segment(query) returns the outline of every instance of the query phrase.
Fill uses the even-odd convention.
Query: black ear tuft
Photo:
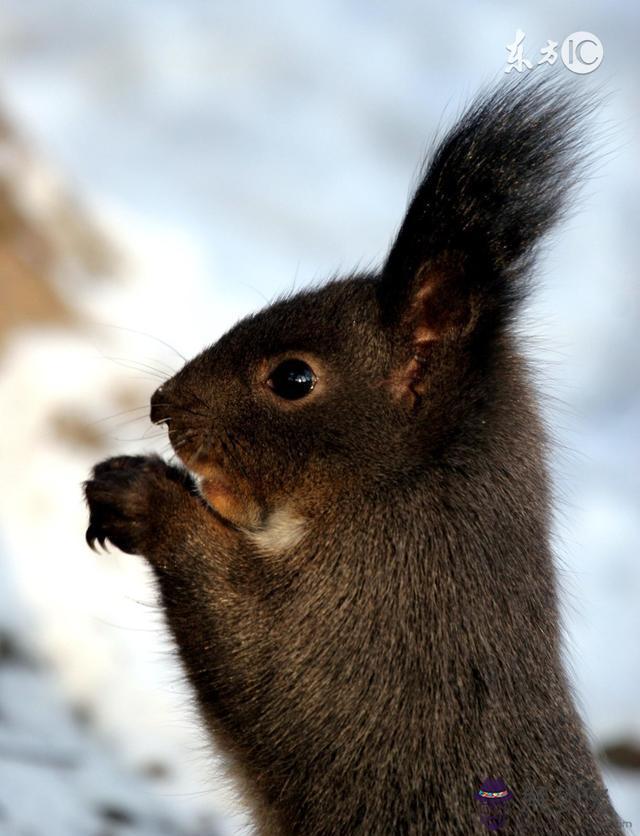
[[[587,119],[598,102],[570,85],[560,84],[553,77],[534,81],[521,77],[479,97],[447,134],[427,164],[425,174],[411,202],[404,221],[384,267],[380,287],[380,301],[384,315],[391,323],[408,313],[424,339],[437,339],[447,333],[467,331],[487,312],[501,322],[524,295],[536,245],[566,207],[586,161],[583,138]]]

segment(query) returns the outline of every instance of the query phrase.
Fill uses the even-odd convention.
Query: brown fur
[[[507,833],[600,836],[622,832],[598,772],[560,661],[560,632],[552,555],[549,546],[550,506],[546,460],[547,446],[529,374],[510,329],[536,244],[560,211],[559,171],[571,171],[577,118],[574,99],[543,84],[517,91],[509,87],[475,104],[437,149],[381,274],[353,276],[279,302],[241,322],[161,387],[152,400],[152,419],[168,423],[171,442],[185,465],[197,473],[219,472],[228,478],[226,500],[199,490],[187,472],[152,457],[122,457],[99,464],[85,488],[92,516],[87,536],[145,557],[156,572],[165,613],[213,736],[228,753],[251,798],[261,834],[318,836],[322,834],[482,834],[473,795],[486,777],[502,777],[513,793]],[[287,358],[305,358],[319,382],[307,397],[285,402],[266,384],[274,365]]]

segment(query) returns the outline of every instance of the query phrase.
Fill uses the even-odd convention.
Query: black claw
[[[96,537],[92,526],[88,526],[85,536],[87,544],[94,552],[97,551],[95,547],[95,541]]]
[[[96,545],[96,541],[104,551],[105,535],[99,532],[96,526],[91,522],[86,532],[85,539],[90,548],[96,553],[99,551]]]
[[[85,535],[85,539],[89,548],[97,554],[98,550],[96,546],[96,539],[102,546],[102,541],[101,536],[98,531],[95,525],[91,524],[87,530],[87,532]]]

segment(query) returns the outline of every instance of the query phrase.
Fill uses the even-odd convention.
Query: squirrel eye
[[[314,387],[317,379],[311,367],[303,361],[298,359],[289,359],[281,363],[271,374],[267,383],[276,395],[287,400],[298,400],[308,395]]]

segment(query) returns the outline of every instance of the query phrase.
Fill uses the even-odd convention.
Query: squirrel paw
[[[144,554],[157,532],[158,526],[167,513],[167,500],[171,493],[192,491],[193,483],[185,472],[169,465],[157,456],[118,456],[103,461],[94,468],[90,479],[84,483],[84,491],[90,514],[89,526],[86,533],[86,541],[94,551],[96,540],[104,549],[106,539],[121,550],[131,554]]]

